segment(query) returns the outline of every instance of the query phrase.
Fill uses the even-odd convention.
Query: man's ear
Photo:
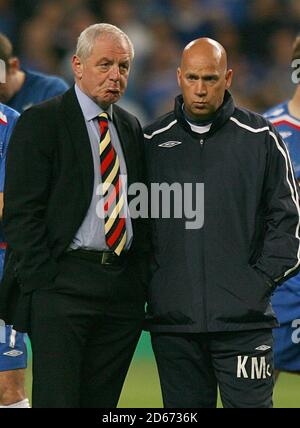
[[[8,69],[11,74],[14,74],[20,70],[20,62],[18,58],[17,57],[13,57],[8,60]]]
[[[180,88],[181,88],[181,70],[179,66],[177,69],[177,81]]]
[[[228,69],[226,73],[226,78],[225,76],[226,84],[226,89],[228,90],[230,88],[232,81],[233,75],[233,71],[232,69]]]
[[[79,81],[80,79],[81,81],[82,77],[83,64],[80,58],[76,55],[74,55],[72,59],[72,69],[75,76]]]

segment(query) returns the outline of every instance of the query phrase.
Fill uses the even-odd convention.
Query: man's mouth
[[[207,106],[207,102],[203,101],[198,101],[193,104],[197,107],[203,107]]]
[[[120,91],[119,89],[108,89],[107,92],[113,94],[113,95],[117,95],[121,92]]]

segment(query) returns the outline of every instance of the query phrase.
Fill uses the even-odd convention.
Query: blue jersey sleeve
[[[19,115],[16,111],[12,113],[12,109],[9,115],[7,115],[7,125],[2,125],[0,132],[0,192],[3,192],[4,187],[5,173],[5,167],[7,150],[10,138],[14,127],[18,119]]]
[[[62,79],[60,78],[54,77],[48,80],[47,89],[45,89],[44,98],[44,99],[48,99],[58,95],[62,94],[69,89],[69,85]]]

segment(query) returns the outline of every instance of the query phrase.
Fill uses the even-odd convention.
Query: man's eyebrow
[[[184,74],[186,75],[193,76],[197,76],[198,78],[199,74],[199,73],[188,71]]]
[[[112,59],[111,59],[107,57],[104,57],[100,58],[97,62],[99,63],[104,61],[107,62],[112,62]]]

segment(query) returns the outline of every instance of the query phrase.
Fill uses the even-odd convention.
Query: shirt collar
[[[75,92],[82,111],[85,119],[87,120],[85,121],[90,121],[94,119],[100,114],[105,111],[108,113],[110,119],[112,118],[113,108],[112,104],[107,110],[104,110],[99,106],[89,97],[79,88],[77,84],[75,84]]]

